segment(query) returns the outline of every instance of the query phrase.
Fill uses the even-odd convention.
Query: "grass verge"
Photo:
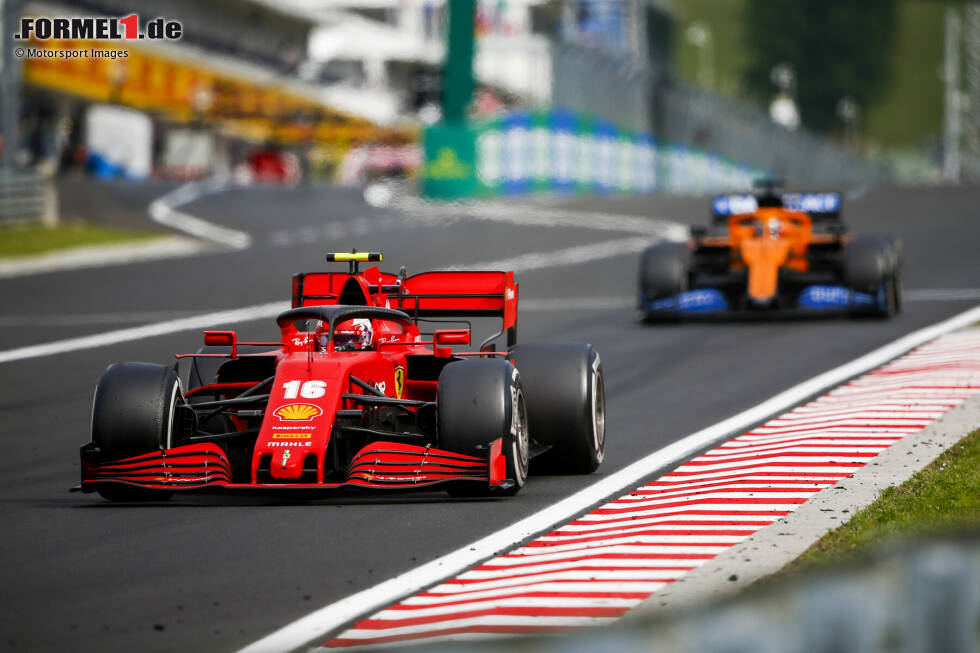
[[[884,489],[876,501],[856,513],[848,522],[827,534],[796,559],[769,578],[775,579],[829,565],[863,554],[889,540],[932,535],[980,528],[980,429],[972,432],[903,484]]]
[[[82,246],[144,241],[160,237],[159,235],[121,230],[77,222],[61,223],[51,229],[37,224],[27,224],[4,226],[0,227],[0,258],[18,258]]]

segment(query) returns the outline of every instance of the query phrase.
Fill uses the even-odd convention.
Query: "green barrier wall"
[[[696,193],[749,188],[752,179],[769,174],[755,167],[731,161],[705,151],[676,145],[656,143],[650,136],[619,128],[611,123],[562,111],[547,112],[514,112],[490,121],[463,126],[437,125],[427,129],[424,138],[425,162],[422,187],[425,196],[442,199],[523,194],[539,192],[592,194],[665,192]]]

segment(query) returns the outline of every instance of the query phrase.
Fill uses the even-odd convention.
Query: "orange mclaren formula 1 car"
[[[894,236],[876,235],[851,236],[841,221],[841,196],[836,193],[780,193],[774,181],[758,182],[759,194],[725,195],[714,198],[712,227],[693,227],[687,243],[661,242],[644,250],[639,263],[638,317],[644,321],[729,312],[780,311],[806,312],[835,311],[889,318],[901,309],[900,257],[902,243]]]

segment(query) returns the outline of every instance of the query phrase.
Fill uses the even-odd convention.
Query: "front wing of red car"
[[[502,440],[498,439],[488,447],[485,458],[411,444],[391,442],[374,442],[361,449],[352,459],[344,480],[339,482],[301,483],[233,483],[231,466],[221,447],[210,443],[190,444],[114,461],[99,462],[94,452],[83,447],[81,452],[82,484],[72,489],[91,493],[106,485],[121,484],[164,491],[195,491],[215,489],[238,490],[315,490],[324,491],[354,488],[371,489],[409,490],[427,488],[441,484],[467,482],[502,488],[509,486],[506,476],[506,463],[502,451]]]

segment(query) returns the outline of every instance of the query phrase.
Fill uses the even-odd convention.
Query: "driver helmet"
[[[360,318],[339,323],[335,328],[333,337],[335,349],[339,351],[350,351],[370,349],[373,337],[373,331],[370,319]]]

